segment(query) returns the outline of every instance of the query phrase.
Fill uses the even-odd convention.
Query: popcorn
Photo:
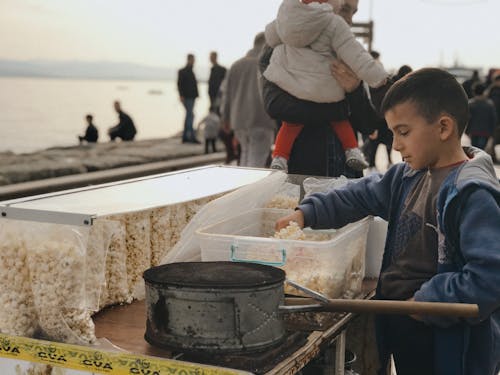
[[[294,209],[298,206],[299,202],[299,196],[295,197],[284,195],[275,195],[265,206],[265,208],[269,208],[290,209]]]
[[[4,288],[0,296],[0,333],[32,337],[38,333],[50,340],[82,345],[93,344],[96,339],[92,313],[109,305],[120,303],[130,303],[134,299],[144,298],[145,289],[142,273],[153,265],[157,265],[179,239],[184,228],[193,216],[209,201],[218,197],[214,196],[146,211],[112,215],[96,219],[91,227],[75,227],[57,224],[26,222],[7,220],[0,227],[0,276],[4,282]]]
[[[27,257],[31,286],[40,327],[45,335],[50,339],[75,344],[89,344],[95,341],[94,325],[89,312],[85,307],[81,297],[85,295],[84,285],[85,256],[82,252],[81,244],[78,238],[56,238],[61,233],[57,230],[52,233],[51,238],[44,241],[38,241],[28,245],[28,253]]]
[[[282,239],[297,240],[305,240],[305,235],[304,233],[297,223],[293,221],[290,221],[287,227],[283,228],[278,232],[275,233],[273,237],[276,238]]]
[[[20,365],[16,365],[16,375],[45,375],[62,374],[62,370],[59,368],[54,368],[53,366],[49,365],[34,363],[30,363],[30,367],[24,371],[22,370]]]
[[[361,286],[364,273],[364,250],[366,238],[360,237],[351,240],[346,253],[355,254],[352,259],[336,259],[338,267],[332,267],[331,260],[320,257],[312,248],[301,248],[297,246],[290,246],[286,262],[283,267],[289,279],[310,289],[324,294],[330,298],[354,298],[361,290]],[[335,235],[323,233],[315,233],[311,230],[306,235],[296,222],[290,221],[288,226],[275,233],[273,237],[279,239],[303,241],[322,241],[331,240]],[[284,293],[307,296],[302,292],[286,284]]]
[[[129,213],[120,216],[119,219],[125,224],[126,230],[126,239],[127,257],[126,261],[127,271],[127,278],[129,291],[135,299],[143,299],[145,291],[144,282],[142,277],[142,273],[151,266],[150,217],[149,211]]]
[[[27,253],[25,244],[14,226],[9,223],[2,223],[1,239],[0,244],[0,278],[3,284],[0,296],[0,332],[7,334],[18,336],[32,336],[37,328],[37,316],[34,304],[33,296],[31,290],[26,257]]]
[[[171,218],[171,211],[170,207],[163,207],[151,211],[150,221],[151,225],[151,233],[150,237],[151,245],[151,265],[155,266],[159,265],[161,260],[173,246],[171,241],[172,237]]]
[[[113,234],[114,226],[111,222],[100,219],[94,221],[89,233],[86,256],[85,283],[85,289],[86,307],[94,311],[98,310],[99,302],[102,292],[106,288],[105,268],[107,252]]]
[[[107,253],[105,265],[105,285],[102,290],[99,306],[101,310],[104,306],[132,302],[132,297],[129,291],[127,279],[127,260],[126,231],[125,224],[119,221],[117,217],[109,216],[108,219],[112,229],[112,234],[109,247]]]

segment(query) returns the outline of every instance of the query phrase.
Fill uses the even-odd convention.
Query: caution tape
[[[87,347],[21,337],[0,334],[0,357],[34,362],[72,369],[98,373],[103,374],[126,375],[233,375],[249,374],[246,372],[168,359],[156,358],[128,353],[97,350]]]

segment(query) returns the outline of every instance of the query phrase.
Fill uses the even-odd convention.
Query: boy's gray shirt
[[[460,338],[463,342],[463,353],[447,353],[435,360],[443,363],[455,361],[462,355],[464,373],[482,375],[495,374],[495,367],[500,364],[500,186],[489,155],[479,149],[469,148],[467,152],[473,158],[455,170],[446,178],[439,191],[437,202],[437,216],[439,235],[439,255],[438,274],[423,284],[415,294],[415,300],[433,302],[457,302],[478,304],[480,312],[479,319],[460,320],[456,318],[423,316],[424,321],[442,329],[437,336],[438,342],[455,328],[453,340]],[[324,194],[313,194],[302,201],[298,208],[304,213],[305,225],[317,228],[338,228],[369,215],[379,216],[389,222],[381,273],[389,265],[397,236],[399,218],[404,200],[422,171],[411,170],[405,163],[392,166],[384,175],[373,175]],[[441,348],[447,349],[444,343]]]

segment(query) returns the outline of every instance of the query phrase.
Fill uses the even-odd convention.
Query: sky
[[[32,0],[0,0],[0,59],[31,60],[69,60],[126,62],[157,66],[177,68],[184,65],[187,52],[197,56],[197,67],[208,67],[208,55],[211,50],[218,50],[220,63],[227,66],[245,54],[251,47],[254,35],[274,18],[281,0]],[[498,29],[498,18],[500,14],[500,0],[360,0],[358,13],[354,17],[355,22],[375,21],[373,48],[381,53],[381,60],[388,70],[395,69],[404,64],[417,68],[428,66],[449,66],[457,62],[462,65],[480,68],[500,67],[500,33]]]

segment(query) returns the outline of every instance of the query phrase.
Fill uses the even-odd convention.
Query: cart
[[[321,352],[326,352],[327,364],[325,372],[339,374],[344,374],[345,332],[355,315],[346,313],[330,314],[330,321],[320,329],[289,324],[286,341],[278,347],[257,355],[223,355],[210,358],[195,357],[187,353],[168,352],[149,345],[144,339],[146,316],[144,301],[137,300],[131,303],[103,308],[93,316],[98,345],[90,346],[69,344],[14,335],[0,334],[0,372],[7,374],[32,374],[30,367],[34,363],[49,365],[58,369],[58,374],[84,374],[91,373],[114,374],[201,374],[214,375],[258,373],[263,374],[296,374]],[[128,213],[140,212],[223,195],[238,188],[258,181],[270,175],[271,170],[220,166],[208,166],[169,173],[8,201],[0,202],[0,224],[4,224],[1,219],[65,225],[82,228],[91,228],[99,218]],[[361,298],[372,298],[375,280],[364,280]]]

